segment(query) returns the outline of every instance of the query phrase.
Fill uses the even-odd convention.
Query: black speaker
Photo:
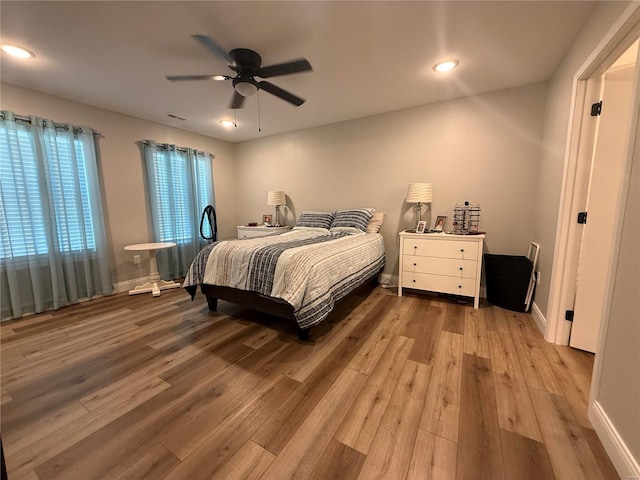
[[[524,256],[484,254],[487,300],[492,304],[514,311],[523,312],[527,311],[526,299],[533,268],[533,262]]]

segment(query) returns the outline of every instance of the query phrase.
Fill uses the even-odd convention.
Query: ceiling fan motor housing
[[[259,69],[261,64],[261,56],[256,52],[249,49],[239,48],[230,51],[229,56],[235,63],[230,67],[238,73],[237,77],[233,79],[232,84],[235,90],[241,95],[245,97],[252,95],[259,89],[259,85],[253,78],[257,69]]]
[[[246,73],[252,75],[261,65],[261,56],[256,52],[249,49],[239,48],[238,49],[234,49],[229,52],[229,57],[235,62],[235,68],[238,73]]]

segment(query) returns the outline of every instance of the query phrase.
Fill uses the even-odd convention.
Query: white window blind
[[[0,230],[0,258],[15,258],[28,255],[46,254],[51,249],[62,252],[95,250],[95,240],[90,206],[84,149],[94,147],[85,144],[79,139],[72,140],[68,134],[59,136],[54,134],[44,136],[44,148],[47,154],[47,162],[36,161],[37,140],[26,125],[16,124],[15,130],[0,126]],[[53,208],[53,221],[57,244],[51,245],[52,241],[47,239],[45,222],[51,215],[42,208],[46,203],[41,195],[49,195]]]
[[[193,242],[199,234],[196,227],[200,212],[213,201],[211,182],[211,161],[209,155],[189,154],[181,150],[173,149],[158,149],[153,151],[152,176],[149,180],[154,186],[151,190],[151,200],[157,207],[155,219],[160,237],[158,241],[171,241],[179,243]]]
[[[196,199],[197,203],[196,208],[197,213],[201,214],[207,205],[213,205],[213,195],[211,185],[212,170],[210,157],[207,155],[205,156],[197,156],[195,160],[195,181]],[[204,235],[211,237],[212,233],[210,224],[204,221],[203,228]]]

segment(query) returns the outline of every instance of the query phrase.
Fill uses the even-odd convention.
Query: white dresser
[[[484,235],[458,235],[438,233],[430,234],[422,234],[406,232],[400,232],[399,281],[398,295],[402,297],[402,289],[407,288],[474,297],[474,307],[478,309],[480,286]]]
[[[281,234],[287,232],[292,228],[289,226],[272,227],[258,226],[237,226],[237,235],[238,239],[245,239],[261,237]]]

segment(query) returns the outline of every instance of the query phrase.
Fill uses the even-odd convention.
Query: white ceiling
[[[241,2],[176,2],[154,1],[130,2],[55,2],[2,1],[0,8],[2,42],[20,44],[38,56],[23,62],[2,54],[0,74],[2,81],[124,114],[236,142],[480,93],[549,80],[595,3],[574,1],[370,2]],[[233,74],[226,64],[189,37],[193,34],[209,35],[228,50],[241,47],[258,51],[265,66],[303,57],[310,61],[314,71],[268,79],[308,101],[297,108],[265,92],[260,92],[260,115],[262,132],[258,132],[258,98],[248,98],[243,109],[237,110],[237,127],[223,128],[217,121],[233,118],[233,111],[227,108],[233,91],[230,82],[168,82],[165,74]],[[436,60],[452,57],[460,60],[460,67],[447,77],[431,70]],[[166,117],[168,113],[188,118],[184,122]]]

